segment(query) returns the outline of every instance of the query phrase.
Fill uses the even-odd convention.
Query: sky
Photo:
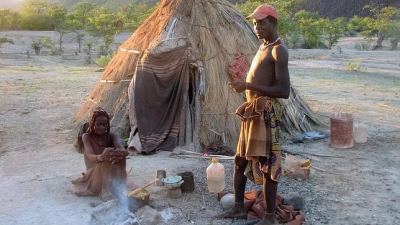
[[[25,1],[26,0],[0,0],[0,9],[11,8],[11,9],[16,6]]]

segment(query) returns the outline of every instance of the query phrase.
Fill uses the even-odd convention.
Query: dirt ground
[[[347,37],[341,39],[338,45],[342,49],[322,50],[290,50],[290,70],[292,82],[302,97],[321,118],[329,124],[329,115],[336,111],[351,113],[355,122],[362,122],[368,126],[368,139],[366,143],[355,143],[351,149],[336,149],[330,146],[330,137],[320,140],[294,144],[288,136],[284,141],[283,148],[306,158],[312,158],[313,166],[308,180],[297,180],[285,176],[280,183],[278,191],[282,196],[294,190],[304,197],[306,204],[302,211],[306,218],[306,225],[333,224],[361,224],[397,224],[400,219],[400,192],[398,163],[400,159],[400,52],[387,50],[373,51],[358,51],[353,47],[364,40],[359,37]],[[94,208],[90,205],[102,203],[98,197],[77,197],[71,192],[70,181],[80,176],[85,169],[82,155],[75,151],[73,145],[77,132],[72,124],[71,120],[101,76],[98,67],[85,65],[85,53],[75,53],[77,48],[72,35],[65,36],[64,53],[60,56],[51,56],[45,52],[37,57],[29,47],[31,41],[44,36],[57,40],[57,34],[52,32],[0,31],[0,37],[7,37],[14,40],[15,44],[3,44],[0,50],[0,172],[0,224],[89,224]],[[230,224],[239,221],[215,219],[211,216],[223,210],[215,195],[207,192],[205,172],[210,160],[190,158],[171,158],[168,151],[149,156],[132,156],[127,161],[127,170],[131,170],[128,177],[139,186],[153,180],[157,169],[165,169],[168,176],[187,171],[194,172],[195,191],[177,199],[168,198],[166,187],[150,186],[150,206],[160,212],[165,224],[197,224],[201,225]],[[227,175],[227,190],[232,191],[232,160],[223,160]],[[116,37],[116,46],[130,35],[125,33]],[[359,71],[348,71],[349,66],[359,64]],[[248,183],[248,190],[260,188]],[[329,126],[319,130],[329,132]]]

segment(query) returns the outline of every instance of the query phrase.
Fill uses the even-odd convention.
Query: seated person
[[[72,181],[72,189],[75,194],[79,196],[93,196],[98,195],[103,201],[107,201],[116,198],[126,190],[126,179],[127,175],[126,170],[126,156],[128,156],[128,152],[123,148],[116,134],[110,132],[110,119],[107,112],[99,108],[98,108],[92,113],[87,131],[82,136],[84,159],[87,171],[79,178]]]

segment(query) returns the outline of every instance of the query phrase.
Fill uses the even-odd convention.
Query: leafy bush
[[[288,43],[292,44],[292,46],[294,49],[298,47],[298,45],[301,41],[302,37],[300,33],[296,31],[292,32],[290,36],[289,35],[287,39]]]
[[[348,61],[346,63],[347,69],[350,71],[360,71],[361,67],[361,61],[359,58],[358,60]]]
[[[103,68],[106,67],[113,57],[114,57],[115,53],[111,53],[105,56],[101,55],[103,56],[100,56],[100,58],[96,60],[96,64],[101,67]]]
[[[41,51],[43,48],[47,48],[51,50],[51,54],[53,54],[54,47],[54,43],[51,39],[47,37],[44,37],[39,40],[36,40],[31,43],[31,49],[33,49],[34,50],[36,55],[39,55]]]
[[[5,37],[0,37],[0,46],[5,43],[15,44],[14,43],[12,39],[9,39]]]
[[[355,45],[355,49],[359,51],[369,51],[371,48],[370,44],[366,42],[360,42],[362,43],[358,43]]]

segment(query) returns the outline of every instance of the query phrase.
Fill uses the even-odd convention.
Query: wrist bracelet
[[[246,86],[245,88],[247,91],[248,87],[248,83],[246,81]]]

